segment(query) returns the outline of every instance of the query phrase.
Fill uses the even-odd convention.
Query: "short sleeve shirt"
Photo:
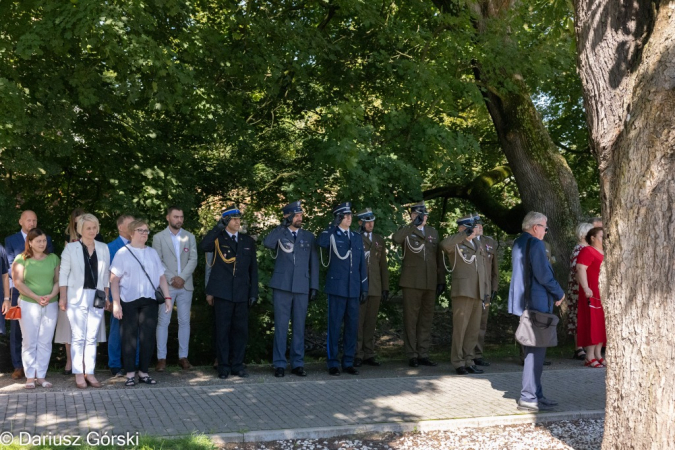
[[[23,280],[25,285],[34,293],[39,296],[47,295],[52,292],[54,285],[54,280],[55,270],[58,266],[60,261],[59,257],[54,254],[50,254],[45,258],[41,260],[37,260],[33,258],[25,259],[24,255],[20,254],[15,258],[14,263],[24,266]],[[21,294],[20,299],[28,302],[37,303],[35,300]],[[50,300],[51,303],[58,301],[58,295]]]
[[[151,247],[146,247],[142,249],[125,246],[120,249],[115,255],[110,268],[111,272],[120,279],[120,300],[124,302],[129,302],[134,301],[140,298],[149,298],[154,299],[154,292],[156,288],[159,288],[160,278],[164,274],[165,270],[157,252]],[[142,264],[150,278],[149,281],[140,265]],[[134,257],[138,258],[138,262]]]

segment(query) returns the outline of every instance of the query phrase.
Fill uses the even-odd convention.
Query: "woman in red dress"
[[[577,278],[579,282],[579,292],[577,322],[577,345],[585,347],[587,355],[585,365],[596,368],[605,367],[601,352],[603,345],[607,342],[604,313],[599,290],[599,277],[601,265],[604,258],[604,253],[602,248],[603,236],[603,229],[599,226],[590,230],[586,236],[586,240],[589,245],[581,250],[577,259]]]

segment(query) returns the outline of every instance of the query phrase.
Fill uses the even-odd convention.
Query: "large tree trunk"
[[[675,3],[638,0],[627,2],[604,0],[592,2],[578,0],[575,6],[579,69],[582,80],[592,147],[599,161],[605,232],[604,302],[608,329],[607,405],[603,448],[607,450],[641,448],[663,449],[675,447],[675,384],[672,379],[673,354],[675,346],[675,307],[673,283],[675,279],[675,184],[673,177],[675,168]]]

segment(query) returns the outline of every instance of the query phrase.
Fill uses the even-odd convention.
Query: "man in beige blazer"
[[[187,358],[188,354],[190,331],[190,312],[194,288],[192,275],[197,265],[198,259],[196,241],[194,235],[183,229],[184,215],[180,208],[173,206],[168,208],[167,217],[168,227],[155,235],[152,246],[158,253],[165,268],[165,276],[169,284],[172,303],[177,305],[178,325],[179,356],[178,364],[183,370],[192,368]],[[160,304],[157,331],[157,354],[158,362],[155,370],[160,372],[165,370],[167,349],[168,329],[173,308],[167,313]]]
[[[477,233],[473,216],[468,216],[457,221],[459,228],[458,233],[443,240],[440,245],[449,258],[449,264],[452,268],[451,296],[453,315],[453,331],[451,349],[451,362],[458,374],[463,375],[470,373],[483,373],[474,363],[474,352],[477,344],[480,328],[483,301],[489,293],[489,286],[485,277],[485,266],[486,256],[484,244],[476,239]]]

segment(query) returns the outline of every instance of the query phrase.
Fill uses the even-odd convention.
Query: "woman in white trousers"
[[[14,283],[20,294],[19,303],[21,314],[21,318],[19,322],[22,334],[22,360],[27,381],[25,387],[29,389],[34,389],[37,383],[46,389],[53,386],[45,378],[51,356],[52,344],[58,313],[57,300],[58,302],[59,259],[57,255],[47,253],[47,237],[41,230],[34,228],[27,233],[25,251],[15,258],[12,268],[12,276]]]
[[[67,313],[72,332],[71,347],[72,370],[78,388],[84,389],[89,385],[96,388],[102,387],[94,375],[96,359],[97,339],[105,309],[110,307],[108,299],[110,257],[107,245],[94,240],[99,230],[98,218],[90,214],[83,214],[77,218],[77,231],[81,236],[80,241],[68,243],[62,254],[59,280],[60,290],[59,308]],[[97,289],[103,294],[105,299],[99,307],[94,307]]]

